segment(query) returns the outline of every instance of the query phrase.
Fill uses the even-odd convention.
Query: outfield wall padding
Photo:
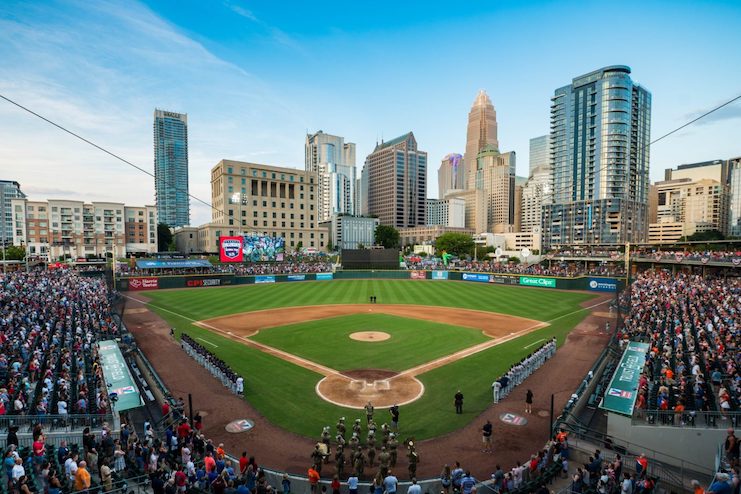
[[[343,270],[330,274],[314,274],[316,273],[237,276],[232,274],[212,275],[188,275],[157,277],[149,276],[122,278],[116,279],[116,288],[120,291],[132,291],[162,289],[189,288],[253,284],[269,284],[291,282],[315,281],[320,277],[330,277],[337,280],[378,279],[399,279],[437,282],[432,271]],[[441,280],[496,284],[514,286],[518,285],[541,289],[579,290],[599,292],[620,292],[625,285],[625,278],[586,276],[575,278],[569,278],[501,273],[480,273],[453,271],[444,271],[447,277]]]

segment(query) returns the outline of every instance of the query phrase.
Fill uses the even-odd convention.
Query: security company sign
[[[602,291],[613,292],[617,291],[617,281],[612,279],[602,278],[590,278],[588,284],[589,289],[593,291]]]
[[[536,277],[520,276],[519,280],[521,285],[528,286],[536,286],[541,287],[556,288],[556,278],[546,278]]]
[[[630,342],[627,347],[620,361],[617,369],[608,387],[600,406],[601,408],[624,415],[632,416],[633,410],[637,395],[638,382],[646,360],[645,356],[649,348],[649,344],[637,342]]]
[[[242,237],[234,236],[222,236],[220,239],[220,261],[223,263],[228,263],[243,262],[243,242]]]

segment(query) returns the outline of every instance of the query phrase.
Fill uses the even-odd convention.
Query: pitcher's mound
[[[402,405],[412,402],[421,397],[424,391],[424,386],[416,378],[406,375],[399,375],[390,371],[371,369],[361,369],[328,376],[319,381],[316,387],[316,392],[321,398],[334,404],[356,409],[362,409],[369,400],[376,407],[389,407],[395,404]]]
[[[363,331],[359,332],[355,332],[349,335],[351,339],[359,341],[368,342],[376,342],[383,341],[388,339],[392,336],[386,332],[376,331]]]

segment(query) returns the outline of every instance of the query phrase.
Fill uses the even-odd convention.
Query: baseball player
[[[373,419],[374,412],[374,408],[370,400],[364,407],[366,412],[367,423],[370,423]]]

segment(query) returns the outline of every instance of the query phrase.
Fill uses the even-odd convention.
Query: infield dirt
[[[307,306],[264,310],[219,317],[197,322],[199,326],[316,372],[325,376],[316,386],[317,395],[328,402],[341,406],[360,409],[370,400],[378,407],[389,407],[395,404],[402,405],[413,402],[424,394],[424,386],[414,377],[505,342],[546,326],[540,321],[497,313],[457,308],[410,305],[376,304],[347,304],[343,305]],[[363,376],[350,377],[347,372],[339,372],[306,359],[249,339],[260,331],[274,327],[300,322],[313,321],[361,313],[384,314],[467,327],[481,330],[490,340],[425,363],[386,378],[374,379]]]

